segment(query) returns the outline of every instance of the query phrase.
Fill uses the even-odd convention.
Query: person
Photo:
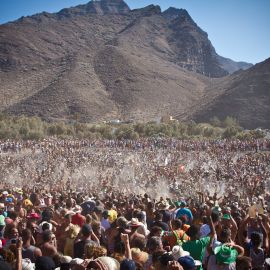
[[[208,216],[210,228],[210,236],[205,236],[207,237],[200,238],[200,227],[197,225],[191,225],[191,226],[187,232],[187,234],[190,238],[190,240],[183,243],[182,246],[184,250],[189,252],[193,259],[200,261],[202,263],[206,248],[211,242],[214,236],[215,232],[215,231],[211,216],[211,211],[209,208],[208,212]],[[199,269],[203,269],[201,265]]]
[[[127,223],[127,225],[130,229],[131,230],[129,235],[130,239],[131,248],[132,247],[134,247],[134,243],[136,240],[140,240],[144,242],[145,242],[146,237],[142,234],[137,231],[137,229],[141,227],[142,225],[138,220],[137,218],[132,218],[130,222]]]
[[[43,256],[45,256],[53,258],[57,255],[58,252],[55,243],[55,236],[52,231],[48,230],[43,231],[42,236],[43,243],[40,245],[40,249],[42,253]]]
[[[102,213],[101,225],[104,229],[105,231],[111,227],[109,220],[109,212],[108,210],[104,210]]]
[[[163,215],[160,211],[156,211],[155,216],[154,222],[152,223],[151,228],[155,226],[161,227],[163,231],[169,231],[169,227],[168,224],[162,221],[163,219]]]
[[[157,236],[152,236],[154,237],[148,238],[146,249],[149,255],[147,260],[144,266],[144,270],[145,269],[149,270],[153,263],[153,254],[158,253],[156,252],[161,252],[162,255],[164,252],[162,241],[162,239],[161,238]]]
[[[253,232],[251,235],[251,239],[249,247],[249,257],[250,257],[252,261],[252,265],[253,269],[263,269],[265,261],[265,251],[262,247],[262,238],[261,234],[257,232]]]
[[[208,261],[207,270],[235,270],[236,268],[236,259],[244,255],[244,249],[241,247],[232,243],[228,243],[217,247],[214,250],[214,255],[210,255],[210,257]]]
[[[86,221],[86,217],[85,216],[81,214],[81,208],[80,206],[76,206],[75,209],[75,214],[71,216],[71,223],[75,225],[79,225],[77,226],[82,227],[83,225],[83,223],[84,225]]]
[[[21,235],[22,235],[23,244],[22,247],[22,257],[23,259],[28,258],[33,263],[35,262],[37,257],[42,256],[42,253],[40,249],[32,245],[31,246],[32,234],[31,230],[26,228],[26,229],[23,230]]]
[[[99,246],[99,242],[97,238],[94,234],[90,225],[86,224],[84,224],[81,229],[81,239],[75,242],[74,244],[73,253],[75,258],[84,258],[84,253],[86,243],[88,245]],[[93,237],[95,241],[92,240],[92,236]]]
[[[183,216],[185,216],[187,220],[187,224],[191,224],[193,220],[193,215],[190,209],[188,208],[187,207],[187,203],[185,201],[181,201],[183,202],[180,202],[180,207],[177,211],[176,209],[176,218],[178,218],[178,219],[182,217]]]
[[[252,262],[251,258],[246,256],[241,256],[243,257],[238,257],[236,260],[236,270],[251,270],[252,268]]]
[[[108,210],[109,222],[112,223],[117,219],[117,212],[113,207],[113,203],[111,202],[107,202],[106,205],[106,210]]]
[[[38,257],[35,264],[35,270],[54,270],[56,267],[55,263],[51,257],[41,256],[42,257]]]
[[[171,249],[176,245],[182,245],[183,243],[184,242],[190,240],[190,238],[182,229],[182,224],[181,220],[177,219],[176,219],[171,222],[172,230],[173,231],[165,232],[164,233],[162,238],[164,242],[167,242]]]

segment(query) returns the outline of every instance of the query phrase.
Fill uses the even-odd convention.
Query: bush
[[[222,123],[218,117],[215,116],[211,118],[210,121],[209,121],[212,126],[217,127],[221,127],[222,125]]]
[[[227,117],[220,125],[224,127],[218,127],[220,120],[216,117],[212,117],[211,124],[207,123],[202,123],[198,124],[193,121],[186,123],[176,121],[169,123],[159,123],[154,122],[131,124],[120,124],[116,126],[111,124],[90,124],[71,121],[73,122],[65,122],[61,121],[49,123],[37,117],[31,117],[21,116],[19,117],[0,114],[0,139],[21,139],[26,140],[28,139],[39,140],[46,137],[55,136],[60,138],[99,139],[129,139],[134,140],[143,137],[160,137],[186,139],[220,138],[260,138],[264,137],[264,132],[260,130],[250,131],[247,136],[243,131],[235,119],[231,117]]]
[[[223,123],[223,127],[225,128],[232,127],[240,128],[240,126],[238,122],[235,118],[228,116],[224,119]]]
[[[235,127],[233,126],[229,127],[227,127],[223,133],[223,138],[225,139],[229,139],[235,137],[238,133],[239,130]]]

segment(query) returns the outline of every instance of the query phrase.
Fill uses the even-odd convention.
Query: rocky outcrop
[[[162,13],[159,6],[152,5],[131,11],[123,0],[102,0],[62,10],[56,14],[44,13],[22,18],[16,21],[0,26],[0,110],[12,114],[38,115],[46,119],[69,119],[78,113],[84,121],[97,121],[115,119],[131,119],[143,121],[156,120],[164,115],[172,115],[181,120],[189,119],[206,120],[212,115],[241,115],[240,124],[249,125],[242,115],[248,115],[248,111],[257,110],[259,114],[254,113],[250,126],[255,126],[258,119],[262,126],[267,126],[267,109],[269,82],[269,72],[256,66],[245,71],[239,71],[240,68],[248,68],[249,64],[236,62],[222,57],[217,54],[207,35],[193,20],[186,10],[171,8]],[[246,93],[244,89],[252,90],[252,95]],[[238,71],[229,76],[233,71]],[[230,104],[234,104],[232,109]]]

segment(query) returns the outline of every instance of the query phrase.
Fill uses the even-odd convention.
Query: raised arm
[[[121,232],[121,239],[123,242],[125,246],[125,255],[127,259],[132,260],[131,249],[130,250],[129,238],[128,234],[122,234]]]

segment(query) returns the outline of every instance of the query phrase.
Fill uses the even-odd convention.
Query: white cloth
[[[235,262],[228,265],[229,264],[217,264],[215,255],[211,255],[209,258],[207,268],[207,270],[236,270],[236,264]]]

